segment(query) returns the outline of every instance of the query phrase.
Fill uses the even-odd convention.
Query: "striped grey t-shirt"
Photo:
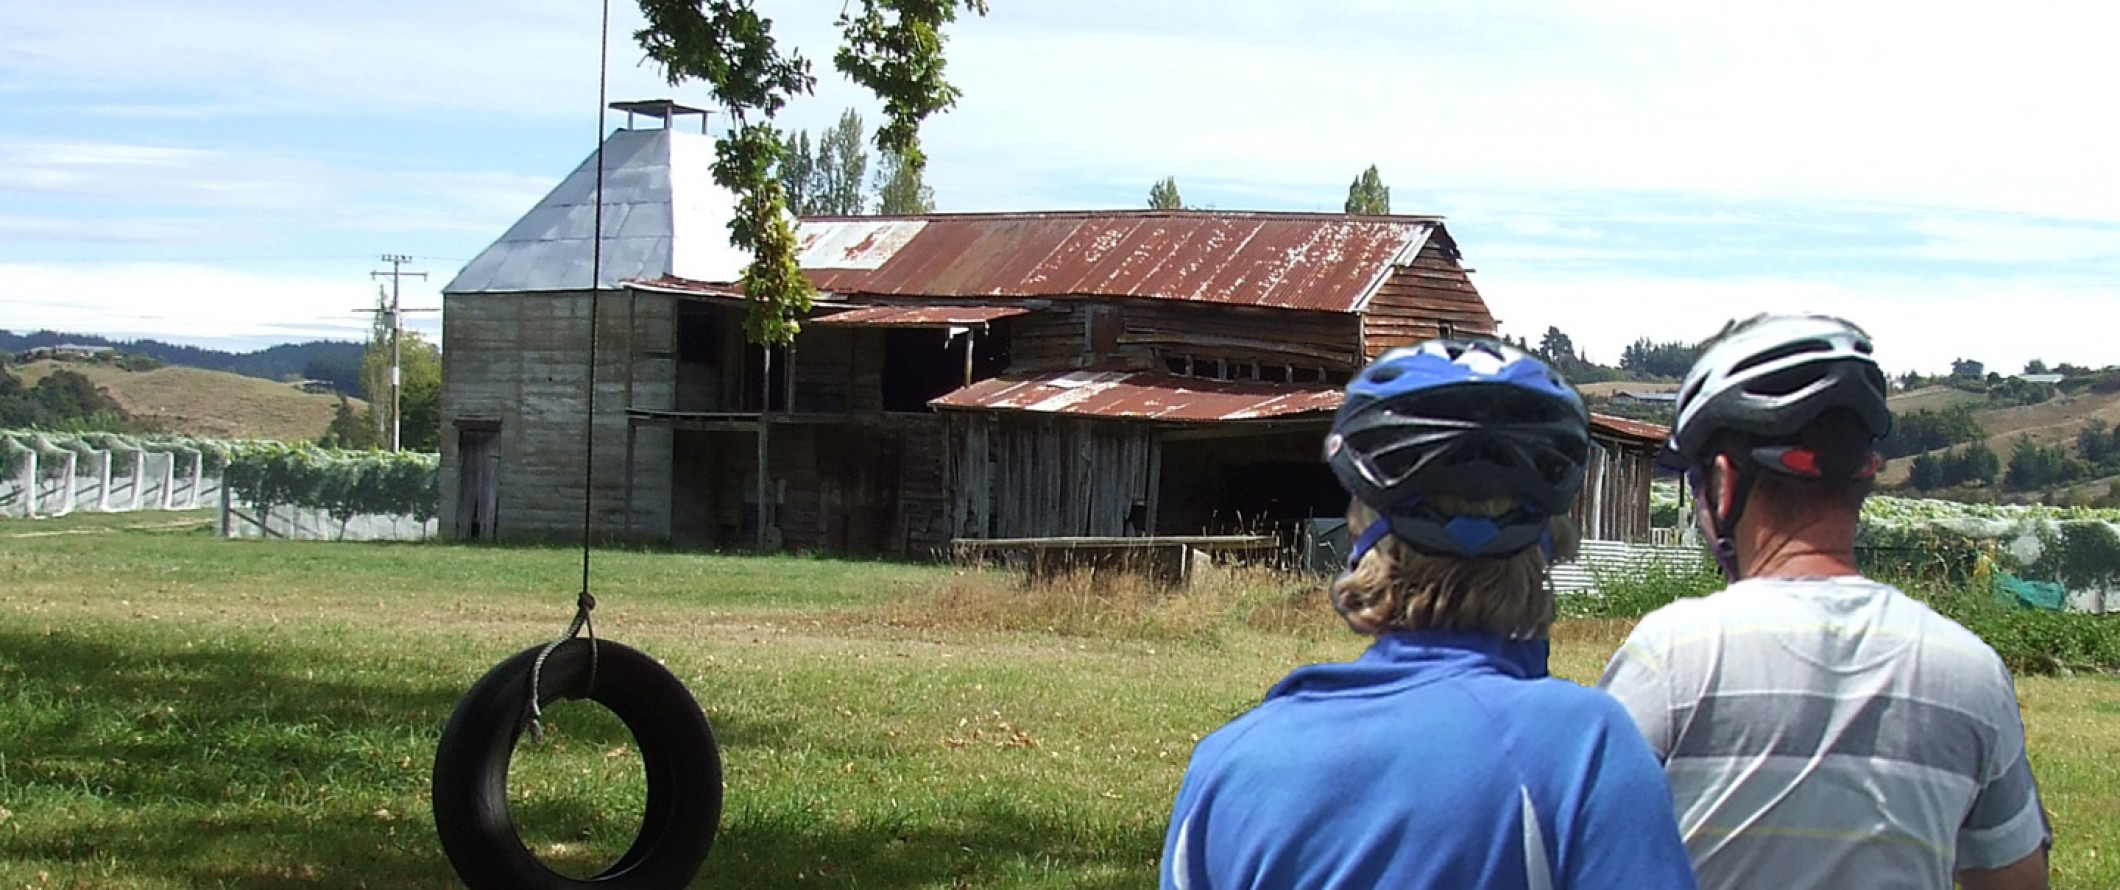
[[[2029,765],[2012,679],[1994,651],[1971,632],[1888,585],[1848,577],[1810,580],[1748,579],[1710,597],[1674,603],[1644,618],[1609,664],[1599,685],[1623,702],[1666,767],[1686,844],[1703,888],[1951,888],[1956,870],[2008,866],[2051,841]]]

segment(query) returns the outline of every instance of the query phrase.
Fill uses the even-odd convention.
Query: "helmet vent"
[[[1818,352],[1832,352],[1832,346],[1823,340],[1815,339],[1804,339],[1784,344],[1749,357],[1735,364],[1730,370],[1730,375],[1740,374],[1752,368],[1800,355]]]

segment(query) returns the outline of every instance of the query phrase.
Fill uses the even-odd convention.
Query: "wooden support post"
[[[622,538],[630,543],[633,536],[633,522],[635,503],[635,477],[637,436],[638,428],[629,415],[627,420],[626,435],[626,451],[624,459]]]
[[[757,459],[756,463],[757,477],[756,492],[757,508],[756,550],[760,553],[766,553],[768,506],[768,435],[771,387],[770,377],[771,359],[770,347],[762,346],[761,405],[757,429]]]
[[[1161,435],[1152,433],[1149,438],[1149,451],[1147,477],[1145,535],[1153,537],[1159,533],[1158,514],[1160,495],[1160,478],[1162,462],[1163,440]]]

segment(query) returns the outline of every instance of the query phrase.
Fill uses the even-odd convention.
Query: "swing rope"
[[[596,361],[601,283],[601,247],[603,239],[604,183],[604,112],[607,105],[607,95],[610,1],[603,0],[600,37],[595,188],[592,246],[592,267],[589,286],[588,357],[585,431],[583,439],[584,464],[581,527],[581,585],[574,615],[566,631],[546,645],[534,660],[528,691],[530,710],[529,730],[534,743],[542,744],[541,676],[544,663],[557,648],[586,630],[590,656],[587,689],[595,689],[597,662],[596,640],[591,614],[597,603],[590,590],[591,572],[596,403]]]

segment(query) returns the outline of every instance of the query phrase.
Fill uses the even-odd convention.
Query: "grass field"
[[[722,831],[699,887],[1151,887],[1170,801],[1194,740],[1245,708],[1296,663],[1353,657],[1361,648],[1314,593],[1255,582],[1166,598],[1072,587],[1025,592],[1004,578],[937,567],[600,551],[593,562],[598,634],[662,657],[704,705],[722,742],[728,789]],[[141,514],[0,525],[0,887],[455,887],[436,840],[426,792],[435,743],[455,701],[490,665],[563,629],[580,579],[579,553],[567,550],[223,541],[207,536],[204,519]],[[2056,887],[2102,890],[2120,882],[2120,680],[2078,676],[2020,680],[2034,761],[2057,827]],[[511,801],[532,846],[561,869],[590,873],[624,847],[642,804],[640,773],[624,730],[594,705],[567,702],[548,710],[554,732],[545,745],[517,750]],[[1627,625],[1584,619],[1557,629],[1556,672],[1589,680]]]
[[[152,422],[168,432],[214,438],[308,441],[322,436],[334,416],[338,399],[335,395],[304,392],[288,384],[219,371],[173,366],[135,373],[109,364],[45,360],[10,369],[28,386],[60,368],[81,373],[97,386],[106,389],[128,415]]]

